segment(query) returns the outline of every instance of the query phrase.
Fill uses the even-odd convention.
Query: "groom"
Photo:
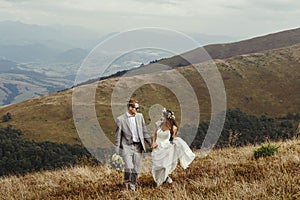
[[[133,99],[130,99],[127,105],[127,112],[120,116],[116,120],[116,133],[115,131],[116,138],[115,142],[116,148],[116,153],[122,156],[125,163],[124,176],[124,182],[126,189],[136,191],[136,186],[138,174],[142,156],[142,151],[146,151],[144,140],[151,146],[152,141],[150,136],[148,133],[143,116],[142,114],[137,112],[139,108],[139,105],[137,101]]]

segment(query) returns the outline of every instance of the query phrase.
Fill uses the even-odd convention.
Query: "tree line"
[[[251,115],[243,112],[238,109],[233,109],[226,112],[226,117],[223,129],[219,138],[215,146],[217,148],[222,148],[232,146],[236,147],[243,146],[251,144],[259,144],[268,141],[277,141],[282,140],[282,141],[296,137],[296,125],[298,125],[300,118],[300,113],[293,114],[289,113],[285,116],[277,118],[264,115],[259,116]],[[199,149],[200,148],[205,137],[209,126],[209,122],[202,122],[197,129],[197,133],[191,144],[191,147]],[[190,129],[190,130],[194,127],[188,127],[187,130]]]
[[[55,169],[76,164],[79,159],[83,157],[91,157],[87,150],[80,145],[75,145],[63,144],[51,142],[39,142],[24,140],[23,137],[23,133],[19,130],[15,129],[9,126],[5,128],[0,127],[0,175],[17,174],[23,174],[35,171]]]

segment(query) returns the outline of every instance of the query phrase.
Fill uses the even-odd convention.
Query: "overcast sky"
[[[247,38],[299,27],[300,11],[300,0],[189,0],[185,1],[173,0],[121,0],[117,1],[109,0],[0,0],[0,21],[9,20],[19,21],[24,23],[50,25],[56,24],[63,25],[73,25],[80,26],[96,30],[103,33],[106,33],[144,27],[161,27],[183,32],[193,32],[202,33],[210,35],[221,35]]]

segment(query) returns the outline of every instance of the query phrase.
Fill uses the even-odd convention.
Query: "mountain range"
[[[115,32],[104,34],[105,35],[93,30],[89,30],[74,26],[66,26],[64,27],[56,25],[43,25],[27,24],[16,21],[0,21],[0,58],[10,60],[17,62],[29,62],[38,61],[43,63],[48,62],[61,62],[64,57],[66,61],[79,62],[84,57],[98,44],[105,39],[117,33]],[[195,38],[199,43],[204,44],[212,43],[217,41],[222,42],[231,41],[236,38],[225,36],[213,36],[197,33],[188,34]]]
[[[205,47],[212,57],[223,79],[227,97],[227,109],[238,108],[247,113],[258,115],[266,115],[278,117],[291,113],[296,113],[300,111],[298,100],[300,96],[300,57],[299,28],[244,41],[226,44],[210,45]],[[72,97],[74,88],[34,98],[18,103],[0,107],[0,116],[10,113],[12,117],[11,121],[1,123],[1,127],[10,125],[23,131],[26,139],[41,141],[65,142],[71,144],[80,143],[73,120],[72,107]],[[209,92],[204,82],[197,74],[194,68],[187,63],[182,62],[177,56],[157,61],[176,68],[162,72],[138,75],[129,77],[114,77],[99,81],[96,93],[95,108],[99,123],[106,134],[112,139],[115,125],[110,105],[111,101],[111,95],[116,85],[122,78],[127,78],[122,87],[128,88],[142,80],[153,78],[164,73],[170,73],[175,70],[183,75],[190,83],[197,96],[201,110],[201,120],[209,120],[211,115],[211,105]],[[137,89],[132,96],[139,99],[143,107],[142,111],[145,116],[146,123],[151,123],[148,111],[152,105],[159,104],[164,105],[175,111],[178,117],[181,112],[179,103],[169,89],[157,84],[146,84]],[[202,66],[206,63],[200,60],[196,65]],[[91,83],[82,87],[93,87]],[[174,99],[174,101],[168,101],[166,97]],[[194,56],[192,51],[185,53]],[[142,67],[152,67],[150,64]]]
[[[34,97],[56,92],[71,86],[73,85],[73,77],[63,76],[58,76],[57,74],[53,74],[53,70],[49,71],[46,69],[37,68],[32,64],[20,64],[13,61],[2,59],[4,60],[0,60],[0,77],[1,81],[0,86],[0,104],[3,105],[20,102],[26,99],[29,99]],[[34,71],[30,68],[35,67]]]
[[[44,25],[27,24],[16,21],[0,21],[0,70],[1,76],[0,105],[3,105],[20,102],[30,98],[55,92],[71,87],[75,79],[77,71],[84,58],[88,55],[92,48],[107,38],[117,34],[116,32],[105,34],[96,31],[84,29],[80,27],[72,26]],[[109,73],[115,73],[119,68],[130,69],[157,59],[164,57],[169,57],[164,53],[156,53],[144,51],[126,58],[131,60],[113,63],[115,71]],[[213,36],[195,33],[188,34],[193,37],[202,44],[205,44],[217,41],[228,41],[235,40],[231,37],[225,36]],[[7,72],[6,67],[15,69]],[[18,80],[16,84],[15,78]],[[51,80],[45,82],[46,79]]]
[[[202,49],[203,47],[209,55],[211,59],[224,59],[239,55],[261,52],[263,51],[285,47],[291,46],[300,43],[300,28],[293,29],[284,31],[270,34],[263,36],[253,38],[236,42],[219,44],[213,44],[200,47]],[[175,56],[170,58],[160,61],[161,64],[166,64],[166,65],[175,67],[180,66],[184,66],[192,64],[181,58],[181,56]],[[199,63],[205,60],[198,60],[202,58],[197,59],[197,54],[199,51],[199,49],[195,49],[190,51],[183,54],[185,58],[189,58],[195,62],[193,63]]]

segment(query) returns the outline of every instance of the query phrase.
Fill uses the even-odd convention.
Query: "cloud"
[[[249,4],[254,7],[262,9],[269,10],[277,12],[288,11],[293,11],[300,10],[300,1],[294,0],[262,0],[264,1],[256,0],[251,0],[253,1],[249,1]]]
[[[187,31],[200,32],[210,34],[244,35],[269,31],[293,27],[299,24],[297,21],[299,18],[300,1],[292,0],[230,0],[189,0],[185,1],[173,0],[124,0],[120,1],[100,0],[90,0],[86,1],[82,0],[0,0],[0,18],[4,20],[14,20],[23,21],[27,23],[48,24],[74,25],[86,27],[91,27],[98,30],[117,31],[139,27],[147,27],[151,26],[167,28],[183,31]]]

